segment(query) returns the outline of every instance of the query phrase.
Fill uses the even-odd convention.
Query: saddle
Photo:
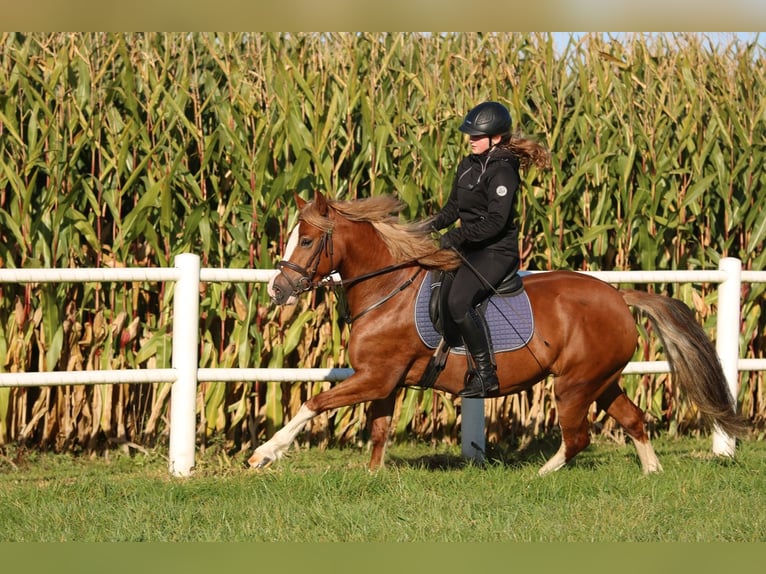
[[[454,277],[454,272],[432,272],[426,278],[421,286],[416,303],[416,325],[421,339],[426,346],[435,349],[419,385],[428,388],[432,387],[443,369],[449,354],[469,354],[462,346],[463,342],[456,325],[443,310],[446,306],[446,295],[449,284]],[[522,273],[516,268],[511,270],[496,288],[494,294],[479,305],[476,309],[486,318],[490,333],[490,344],[493,353],[515,350],[526,345],[530,339],[534,330],[534,324],[531,307],[522,282]]]
[[[462,343],[459,332],[455,324],[442,309],[446,308],[446,294],[454,276],[454,271],[441,271],[431,275],[429,306],[428,305],[430,319],[435,329],[451,347],[459,347]],[[495,294],[499,296],[515,296],[523,292],[523,284],[517,264],[502,280],[495,290]],[[490,299],[488,297],[478,307],[479,312],[485,316]]]

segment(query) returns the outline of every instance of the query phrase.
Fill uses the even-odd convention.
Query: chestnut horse
[[[450,269],[461,263],[455,251],[437,249],[425,223],[400,223],[397,218],[403,203],[386,195],[351,201],[328,200],[318,191],[311,203],[296,198],[301,210],[297,227],[293,231],[278,273],[269,284],[269,293],[276,304],[292,304],[298,295],[322,285],[343,286],[352,323],[348,351],[354,374],[335,386],[306,400],[294,417],[252,454],[248,461],[252,467],[263,468],[281,457],[310,419],[330,409],[371,401],[371,469],[382,467],[398,388],[419,383],[433,353],[418,337],[414,317],[415,296],[429,269]],[[687,305],[670,297],[633,290],[619,290],[591,276],[575,272],[555,271],[524,276],[523,285],[534,313],[534,331],[526,347],[496,355],[500,388],[495,397],[524,391],[549,376],[554,377],[555,399],[561,433],[561,447],[538,471],[542,475],[559,469],[590,443],[588,411],[593,402],[616,420],[633,440],[644,474],[662,470],[646,431],[643,413],[617,384],[624,366],[631,360],[638,343],[636,322],[629,305],[647,313],[659,333],[674,377],[705,418],[731,436],[743,434],[746,425],[736,411],[714,348]],[[450,354],[433,388],[456,395],[464,386],[465,357]]]

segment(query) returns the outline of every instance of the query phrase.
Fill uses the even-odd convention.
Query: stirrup
[[[476,371],[470,371],[466,373],[466,381],[465,388],[459,392],[459,396],[465,398],[481,398],[486,396],[499,390],[499,382],[496,376],[491,377],[488,383],[485,383],[483,377]]]

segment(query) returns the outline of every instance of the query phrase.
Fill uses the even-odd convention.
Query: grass
[[[600,440],[560,471],[540,479],[536,473],[548,444],[525,456],[498,457],[482,467],[463,462],[457,447],[417,445],[391,445],[386,470],[371,474],[366,470],[367,452],[363,449],[299,450],[267,471],[258,473],[244,468],[245,452],[233,457],[211,448],[198,457],[198,468],[190,480],[169,477],[165,459],[159,451],[131,456],[112,452],[107,457],[95,459],[17,451],[0,456],[0,541],[38,542],[71,541],[88,542],[146,541],[421,542],[747,542],[766,541],[766,442],[750,441],[740,443],[735,460],[713,458],[708,439],[683,438],[654,441],[666,472],[643,477],[632,446]]]

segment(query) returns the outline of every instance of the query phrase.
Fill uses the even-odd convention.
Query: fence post
[[[198,364],[200,259],[198,255],[186,253],[176,256],[174,262],[180,274],[175,284],[173,300],[173,325],[172,366],[176,373],[176,378],[171,389],[169,452],[169,472],[174,476],[185,477],[190,475],[195,462],[196,434],[196,400]]]
[[[461,403],[461,450],[464,457],[479,463],[483,462],[484,456],[486,435],[485,428],[485,403],[484,399],[478,398],[462,398]]]
[[[718,287],[718,307],[716,348],[728,385],[729,391],[736,404],[739,388],[738,380],[739,344],[741,317],[741,260],[735,258],[727,257],[719,259],[719,269],[726,272],[727,277]],[[730,437],[716,426],[713,433],[713,453],[717,455],[734,456],[736,441],[734,437]]]

